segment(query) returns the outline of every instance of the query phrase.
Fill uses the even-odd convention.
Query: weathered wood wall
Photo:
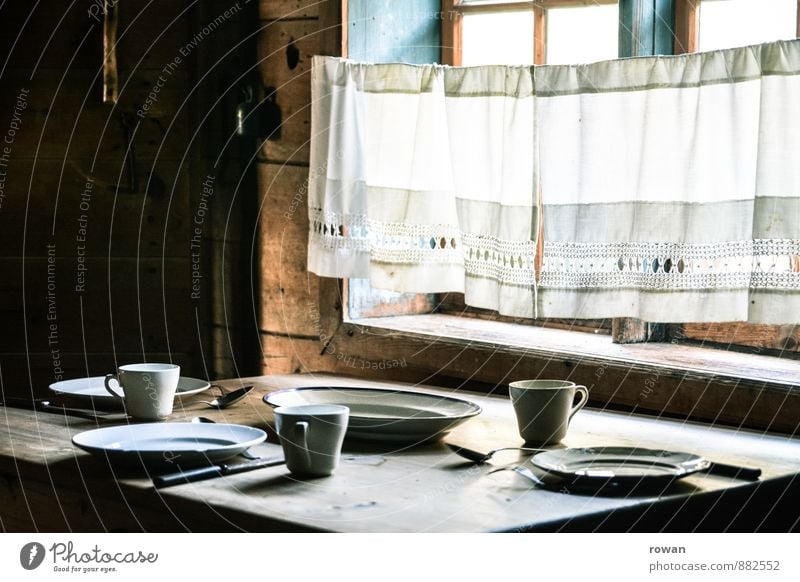
[[[45,3],[5,2],[0,9],[0,334],[0,377],[4,394],[44,394],[53,380],[108,373],[118,364],[144,360],[180,362],[186,375],[205,377],[228,373],[241,340],[237,334],[241,317],[229,283],[227,304],[222,301],[219,282],[238,277],[242,268],[221,270],[222,253],[239,258],[243,208],[231,204],[242,176],[240,144],[235,140],[223,148],[233,126],[237,75],[253,63],[254,48],[238,49],[243,24],[257,19],[256,8],[230,1],[187,3],[180,0],[124,0],[117,5],[119,20],[116,51],[119,74],[119,100],[116,105],[102,103],[103,23],[102,0],[51,0]],[[136,188],[131,192],[131,168],[135,168]]]
[[[280,139],[268,141],[259,160],[259,187],[261,202],[259,216],[262,280],[259,321],[263,359],[262,370],[266,373],[285,373],[301,371],[339,371],[352,374],[360,355],[340,352],[329,343],[330,331],[320,315],[320,287],[333,285],[330,281],[322,282],[307,270],[308,221],[306,192],[309,174],[310,106],[310,75],[311,57],[316,54],[341,55],[344,43],[353,59],[380,61],[433,62],[439,59],[439,0],[416,0],[403,3],[403,9],[398,11],[396,2],[363,0],[316,2],[296,0],[261,1],[262,29],[259,42],[259,63],[263,85],[276,88],[283,120]],[[347,19],[347,26],[341,27],[342,19]],[[328,301],[331,293],[322,292]],[[365,375],[377,375],[368,370]]]
[[[312,56],[316,54],[339,54],[338,35],[338,1],[329,6],[316,2],[296,1],[261,1],[260,14],[262,24],[258,45],[258,64],[263,86],[275,88],[277,105],[281,111],[282,121],[280,138],[265,143],[258,160],[260,204],[259,213],[259,264],[262,276],[258,317],[264,373],[282,373],[318,369],[324,362],[308,362],[319,350],[318,314],[319,279],[306,270],[306,252],[308,221],[305,192],[309,170],[310,110],[310,69]]]

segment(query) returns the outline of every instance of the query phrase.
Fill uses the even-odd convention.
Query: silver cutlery
[[[96,421],[101,420],[124,420],[128,416],[123,412],[113,412],[98,410],[91,408],[78,408],[65,406],[53,403],[48,400],[40,399],[31,399],[12,397],[0,403],[0,405],[7,407],[14,407],[37,411],[78,417]]]
[[[762,472],[760,468],[750,468],[714,462],[710,462],[709,467],[701,472],[738,479],[749,481],[758,481]]]
[[[42,399],[34,409],[49,412],[60,413],[66,415],[72,415],[94,420],[121,420],[127,418],[127,414],[120,412],[111,412],[89,409],[69,407],[51,403],[52,402]]]
[[[198,416],[200,417],[194,417],[191,419],[191,423],[200,424],[206,423],[215,425],[216,421],[207,417]],[[256,460],[262,458],[256,455],[255,455],[248,450],[250,449],[247,449],[238,454],[244,457],[252,460]]]
[[[548,449],[521,447],[505,447],[494,449],[486,453],[481,452],[471,449],[450,443],[445,444],[455,453],[477,464],[483,464],[493,457],[497,453],[502,451],[513,450],[527,452],[542,452]]]
[[[205,401],[199,400],[198,402],[206,404],[211,408],[220,410],[229,407],[238,402],[248,395],[256,386],[250,386],[242,387],[225,394],[211,401]]]
[[[710,474],[749,481],[757,481],[761,475],[761,469],[738,466],[715,462],[709,462],[709,466],[699,472]],[[488,452],[484,453],[449,443],[446,443],[449,448],[457,454],[478,464],[482,464],[488,461],[496,452],[507,450],[516,450],[528,452],[542,452],[548,449],[541,449],[522,447],[507,447],[495,449]],[[534,478],[530,480],[538,479],[537,483],[542,481],[527,469],[521,468]],[[511,469],[510,467],[497,470]],[[528,474],[523,476],[531,478]],[[523,474],[520,470],[516,472]]]
[[[281,465],[285,463],[284,456],[272,456],[270,457],[260,457],[246,462],[233,464],[222,463],[206,467],[185,470],[152,477],[155,488],[162,488],[185,483],[195,482],[227,475],[232,475],[263,468]]]
[[[536,475],[529,468],[517,465],[517,466],[500,467],[491,471],[486,474],[491,474],[507,470],[512,471],[522,476],[537,485],[542,486],[546,486],[546,483]]]

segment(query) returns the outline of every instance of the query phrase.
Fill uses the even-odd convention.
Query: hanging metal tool
[[[116,43],[117,37],[118,15],[117,0],[105,0],[104,5],[103,38],[103,51],[104,55],[103,70],[103,102],[107,103],[116,104],[118,97],[118,75],[116,55]]]
[[[260,138],[276,139],[280,138],[280,130],[282,115],[276,101],[276,90],[271,87],[264,88],[265,96],[260,102],[255,98],[253,86],[248,84],[240,88],[244,99],[236,106],[236,133],[240,136],[248,136]]]

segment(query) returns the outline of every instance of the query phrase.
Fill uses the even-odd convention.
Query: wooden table
[[[585,409],[575,416],[565,443],[569,446],[630,445],[696,452],[718,462],[761,467],[764,477],[756,484],[701,473],[682,480],[657,497],[599,497],[544,490],[508,470],[490,475],[491,465],[472,466],[453,454],[440,442],[398,451],[397,447],[345,443],[342,463],[333,477],[304,481],[294,480],[283,466],[157,490],[146,476],[117,474],[106,463],[71,446],[71,435],[97,426],[95,421],[12,408],[0,408],[0,523],[5,531],[318,531],[367,532],[586,531],[656,531],[787,530],[798,525],[799,507],[795,504],[800,466],[800,440],[632,415]],[[252,378],[221,383],[229,387],[254,383],[258,388],[243,402],[224,412],[211,411],[193,397],[181,403],[170,420],[184,421],[198,415],[265,428],[272,424],[272,410],[260,400],[267,391],[294,386],[325,385],[388,386],[382,383],[318,375],[293,375]],[[447,439],[482,450],[521,444],[508,398],[483,396],[462,392],[458,394],[481,404],[484,412],[456,429]],[[517,452],[491,461],[499,466],[517,461]]]

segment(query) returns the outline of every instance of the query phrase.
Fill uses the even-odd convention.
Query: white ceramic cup
[[[135,418],[145,420],[161,420],[172,414],[174,399],[180,376],[180,366],[172,364],[156,363],[125,364],[118,368],[118,374],[108,374],[105,378],[105,388],[113,396],[123,400],[127,413]],[[111,388],[114,380],[121,392]]]
[[[570,420],[588,401],[588,389],[571,381],[555,380],[525,380],[510,383],[510,395],[517,419],[520,434],[527,444],[537,446],[551,445],[560,442],[566,435]],[[580,398],[575,402],[576,392]]]
[[[274,409],[276,431],[282,444],[287,466],[291,473],[299,477],[319,477],[331,475],[338,465],[349,418],[349,408],[341,405],[298,405],[281,407]]]

